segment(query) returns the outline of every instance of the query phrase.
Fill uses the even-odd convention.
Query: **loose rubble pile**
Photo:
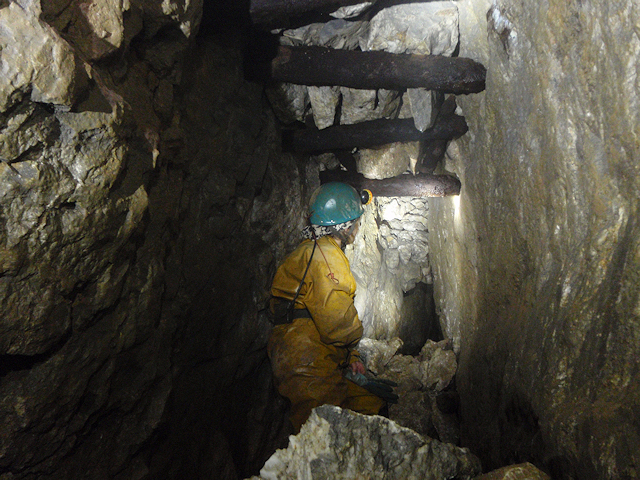
[[[360,351],[364,358],[368,369],[375,376],[395,381],[398,385],[396,390],[400,397],[398,404],[389,406],[389,418],[404,426],[412,429],[419,433],[452,444],[458,444],[457,396],[452,386],[457,367],[456,355],[453,351],[451,342],[447,340],[436,342],[428,340],[418,356],[396,354],[402,344],[398,338],[388,343],[364,338],[360,343]]]
[[[400,355],[396,353],[403,343],[397,338],[387,343],[364,338],[360,343],[360,350],[366,362],[370,375],[395,381],[400,398],[398,404],[390,405],[388,417],[362,415],[336,406],[326,405],[316,408],[297,436],[291,436],[288,447],[277,451],[267,460],[259,475],[248,480],[309,480],[369,478],[392,480],[430,479],[489,480],[549,480],[548,476],[529,463],[509,466],[481,475],[480,460],[467,449],[458,447],[457,398],[453,386],[457,366],[456,357],[449,340],[427,342],[418,356]]]

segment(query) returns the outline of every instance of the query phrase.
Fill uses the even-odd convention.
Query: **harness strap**
[[[314,253],[317,245],[317,241],[314,236],[314,244],[310,258],[300,283],[298,287],[295,295],[291,303],[290,308],[291,309],[292,309],[295,302],[298,297],[306,276],[313,258]]]
[[[317,241],[314,237],[314,244],[310,258],[300,283],[296,291],[294,298],[290,301],[285,314],[277,317],[274,322],[275,325],[290,324],[294,319],[301,318],[312,318],[309,311],[306,309],[294,309],[295,303],[299,295],[314,255],[317,244]]]

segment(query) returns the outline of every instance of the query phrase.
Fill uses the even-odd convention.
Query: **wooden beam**
[[[448,143],[450,139],[433,139],[433,140],[421,142],[418,162],[416,166],[416,172],[427,174],[432,174],[438,164],[444,157]],[[453,116],[457,107],[455,96],[451,95],[444,101],[440,107],[435,123],[441,122],[446,118]]]
[[[270,23],[282,19],[299,16],[312,11],[329,10],[336,10],[340,7],[362,3],[362,0],[250,0],[250,16],[254,24]]]
[[[348,6],[363,3],[363,0],[250,0],[249,10],[252,22],[255,24],[268,24],[271,28],[278,27],[290,27],[291,21],[302,16],[314,13],[330,13],[343,6]],[[424,3],[438,0],[386,0],[377,2],[371,9],[379,9],[399,4],[418,3]]]
[[[397,142],[426,141],[438,139],[450,139],[459,137],[466,133],[468,128],[464,117],[453,115],[441,119],[432,128],[422,132],[416,129],[412,118],[404,119],[379,119],[348,125],[333,126],[321,130],[310,128],[283,132],[283,149],[296,152],[322,152],[340,149],[367,148]]]
[[[420,145],[420,151],[418,161],[415,170],[420,173],[428,174],[432,174],[440,161],[444,158],[449,140],[447,139],[437,139],[429,142],[425,142]]]
[[[407,88],[423,88],[448,93],[463,94],[476,93],[485,89],[486,70],[483,65],[469,58],[440,56],[434,55],[398,54],[381,51],[353,51],[314,46],[295,47],[287,46],[279,46],[276,58],[271,61],[271,80],[304,85],[325,86],[339,85],[359,89],[376,89],[403,90]]]
[[[357,163],[355,158],[351,150],[336,150],[333,152],[340,163],[347,171],[357,172]]]
[[[322,184],[334,181],[339,181],[347,183],[353,186],[358,190],[367,189],[371,191],[374,196],[383,196],[387,197],[398,196],[421,197],[438,197],[456,195],[460,193],[461,185],[460,181],[454,177],[446,175],[415,175],[406,174],[391,178],[378,180],[374,179],[369,179],[358,173],[339,170],[327,170],[320,173],[320,179]]]

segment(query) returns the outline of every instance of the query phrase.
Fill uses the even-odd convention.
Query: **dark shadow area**
[[[172,340],[172,387],[157,435],[146,449],[151,479],[172,480],[214,478],[222,480],[236,480],[256,475],[266,460],[289,437],[285,420],[286,403],[274,389],[266,348],[270,326],[260,305],[267,292],[266,284],[273,247],[262,240],[272,223],[251,223],[248,215],[258,195],[263,203],[269,201],[268,183],[274,181],[270,168],[279,137],[272,135],[272,118],[263,102],[261,85],[246,83],[242,71],[242,59],[251,34],[247,2],[205,2],[203,20],[194,45],[184,56],[183,80],[174,92],[180,111],[180,148],[168,159],[171,174],[180,179],[182,209],[180,218],[164,229],[174,235],[172,252],[167,260],[163,315],[176,319],[177,328]]]
[[[249,13],[250,0],[216,0],[214,1],[207,1],[203,2],[203,13],[200,30],[221,29],[236,29],[240,28],[243,29],[248,28],[251,24]]]
[[[403,346],[399,353],[405,355],[417,355],[427,340],[439,341],[444,339],[440,325],[438,316],[436,312],[433,294],[434,289],[432,284],[419,283],[415,287],[404,294],[402,310],[402,319],[399,336],[403,342]]]
[[[268,84],[273,83],[271,76],[271,62],[277,55],[279,42],[277,36],[257,29],[251,29],[249,35],[243,58],[243,67],[245,80],[262,84]]]
[[[52,357],[62,349],[71,336],[71,329],[69,328],[61,337],[57,342],[50,346],[47,352],[31,355],[12,355],[8,354],[0,355],[0,379],[13,372],[29,371],[38,365],[43,363]]]

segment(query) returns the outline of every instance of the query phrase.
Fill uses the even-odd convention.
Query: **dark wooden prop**
[[[349,171],[356,172],[357,170],[357,163],[355,158],[351,150],[336,150],[333,152],[340,163],[345,169]]]
[[[312,11],[331,10],[335,10],[342,6],[355,5],[353,4],[362,3],[362,0],[251,0],[250,5],[250,15],[253,23],[259,24],[264,23],[272,23],[280,19],[285,19],[291,17],[296,17]]]
[[[329,127],[321,130],[310,128],[301,130],[287,131],[283,132],[283,149],[296,152],[322,152],[340,149],[367,148],[397,142],[426,141],[456,138],[466,133],[468,129],[465,118],[457,115],[451,115],[435,123],[433,127],[423,132],[416,129],[412,118],[404,119],[378,119],[350,125],[342,125]]]
[[[433,139],[433,140],[421,142],[418,162],[416,166],[416,172],[430,174],[434,171],[437,165],[444,157],[448,143],[450,139]],[[443,122],[447,118],[453,116],[457,107],[456,103],[455,96],[451,95],[441,104],[435,123]]]
[[[401,90],[408,88],[423,88],[448,93],[463,94],[476,93],[485,89],[486,70],[483,65],[469,58],[410,54],[396,54],[380,51],[354,51],[312,46],[299,47],[279,46],[277,56],[271,62],[271,80],[304,85],[327,86],[339,85],[359,89],[378,89]]]
[[[418,161],[415,170],[417,173],[432,174],[440,161],[444,158],[449,140],[447,139],[437,139],[429,142],[425,142],[420,145],[420,151]]]
[[[453,177],[445,175],[413,175],[407,174],[381,180],[369,179],[358,173],[339,170],[327,170],[320,173],[320,179],[322,184],[332,181],[339,181],[347,183],[353,186],[358,190],[367,189],[371,191],[374,196],[399,196],[422,197],[435,197],[459,195],[461,186],[460,181]]]

